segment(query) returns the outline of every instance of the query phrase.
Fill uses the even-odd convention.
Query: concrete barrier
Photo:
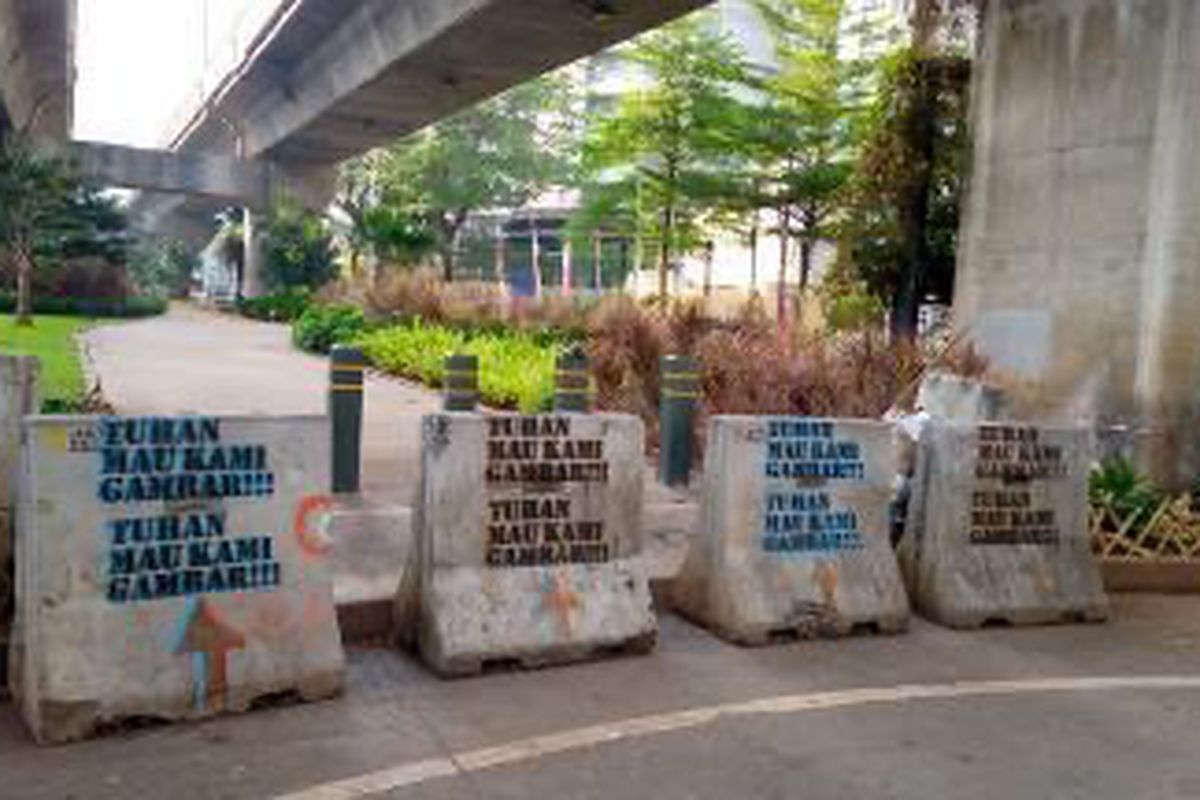
[[[639,419],[622,415],[485,416],[468,413],[443,413],[424,418],[422,487],[416,515],[416,592],[403,583],[397,592],[398,639],[415,639],[424,661],[442,675],[475,675],[491,664],[543,665],[616,652],[639,652],[651,648],[658,632],[642,557],[643,429]]]
[[[294,696],[308,700],[334,695],[342,687],[344,662],[333,606],[328,563],[329,421],[322,417],[156,418],[30,417],[24,423],[25,446],[17,539],[17,615],[10,681],[22,715],[40,742],[64,742],[114,728],[131,719],[185,719],[247,709],[263,698]]]
[[[1103,620],[1107,614],[1107,602],[1088,527],[1087,477],[1092,441],[1087,431],[992,423],[970,426],[934,423],[922,434],[913,499],[899,553],[910,595],[921,614],[951,627],[974,627],[991,622],[1018,624]]]
[[[671,596],[676,610],[737,644],[759,645],[779,636],[844,635],[858,628],[897,633],[907,626],[909,607],[889,539],[889,507],[897,458],[892,425],[870,421],[827,420],[793,417],[718,417],[710,420],[699,535],[693,543]]]
[[[20,468],[20,427],[22,418],[37,411],[39,403],[38,394],[39,361],[35,358],[16,356],[0,356],[0,693],[6,684],[7,654],[13,609],[12,536]]]

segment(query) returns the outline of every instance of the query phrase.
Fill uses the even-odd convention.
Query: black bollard
[[[445,358],[444,410],[452,412],[472,412],[476,410],[479,400],[479,370],[478,357],[471,355],[452,355]]]
[[[358,348],[338,346],[331,351],[330,385],[328,406],[332,425],[332,480],[334,493],[355,493],[360,490],[361,476],[361,448],[364,398],[364,372],[367,360]]]
[[[589,363],[586,354],[577,349],[559,356],[556,366],[554,407],[557,412],[590,413]]]
[[[660,481],[669,486],[688,485],[693,459],[692,431],[700,389],[700,377],[695,359],[681,356],[666,356],[661,361],[660,436]]]

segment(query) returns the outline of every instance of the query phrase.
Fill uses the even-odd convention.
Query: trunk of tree
[[[441,256],[443,271],[443,280],[448,283],[453,282],[456,265],[457,246],[459,234],[468,212],[464,210],[454,211],[449,217],[443,216],[440,221],[441,233]]]
[[[673,208],[669,204],[663,209],[662,226],[662,233],[659,251],[658,276],[658,296],[659,302],[666,305],[669,295],[668,276],[671,254],[671,248],[670,241],[673,234]]]
[[[788,319],[788,304],[786,282],[790,232],[790,209],[786,206],[779,208],[780,224],[780,251],[777,296],[777,320],[781,329],[786,327]]]
[[[620,260],[620,280],[617,285],[619,292],[623,294],[627,287],[627,282],[631,266],[629,254],[629,241],[623,237],[619,240]],[[633,265],[635,272],[640,266],[635,255],[635,262]],[[637,244],[640,248],[640,239],[638,239]]]
[[[929,262],[928,234],[929,198],[936,133],[935,107],[929,60],[917,63],[908,91],[907,113],[903,128],[908,147],[913,156],[911,179],[900,195],[898,215],[901,248],[900,273],[891,308],[891,332],[894,340],[909,339],[916,337],[919,309],[922,271]]]
[[[34,266],[32,258],[27,247],[19,244],[15,249],[17,262],[17,281],[16,324],[23,326],[33,326],[32,297],[32,275]]]
[[[598,293],[602,292],[603,288],[602,267],[602,238],[595,234],[592,239],[593,259],[593,288]]]
[[[754,215],[749,237],[750,255],[751,289],[751,294],[757,294],[758,284],[758,250],[759,228],[759,214],[756,208]]]
[[[808,287],[811,279],[812,263],[816,245],[816,239],[811,234],[807,233],[800,239],[800,267],[799,290],[802,295]]]
[[[715,250],[713,242],[710,241],[705,244],[703,287],[703,296],[706,300],[712,295],[713,270],[714,266]]]

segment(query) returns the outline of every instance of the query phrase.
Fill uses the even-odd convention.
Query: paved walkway
[[[660,648],[650,656],[452,682],[438,681],[406,654],[384,649],[351,649],[348,693],[334,702],[267,710],[235,718],[135,732],[67,747],[39,749],[31,743],[12,708],[0,704],[0,797],[4,800],[102,800],[141,797],[321,800],[365,798],[655,798],[967,798],[971,800],[1200,798],[1200,763],[1195,756],[1200,720],[1200,597],[1123,596],[1114,600],[1114,620],[1108,625],[953,632],[918,621],[909,635],[743,649],[729,646],[672,615],[663,616]],[[164,318],[94,330],[87,339],[108,396],[123,413],[320,413],[324,405],[327,363],[291,350],[283,328],[177,308]],[[372,378],[367,394],[366,480],[369,491],[403,503],[416,478],[419,416],[438,405],[433,392]],[[380,566],[380,586],[394,586],[393,562],[367,557]]]
[[[320,414],[325,413],[329,360],[300,352],[291,347],[289,329],[176,304],[167,315],[143,321],[95,328],[84,337],[95,372],[99,375],[105,395],[122,414]],[[440,407],[438,393],[393,379],[368,376],[364,429],[364,490],[375,496],[407,504],[417,480],[421,416]]]
[[[341,699],[194,724],[147,730],[64,747],[39,749],[30,742],[11,708],[0,706],[0,796],[7,800],[101,800],[130,798],[348,800],[352,798],[594,798],[598,800],[702,798],[862,798],[1004,800],[1027,798],[1109,800],[1200,797],[1200,760],[1195,759],[1200,721],[1200,597],[1116,597],[1114,621],[1102,625],[954,632],[917,621],[909,635],[740,649],[721,642],[674,617],[664,617],[660,648],[644,657],[446,682],[430,676],[409,656],[388,650],[352,650],[348,692]]]

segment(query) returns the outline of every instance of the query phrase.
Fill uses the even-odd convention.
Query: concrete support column
[[[1194,323],[1200,290],[1200,150],[1193,138],[1200,127],[1200,4],[1185,0],[1029,0],[1021,3],[988,3],[972,91],[974,136],[972,180],[960,241],[954,324],[1000,369],[1031,382],[1031,408],[1046,421],[1081,421],[1131,425],[1141,465],[1162,480],[1182,487],[1200,474],[1200,444],[1192,433],[1200,418],[1200,342]]]
[[[573,280],[572,271],[572,246],[570,240],[565,232],[561,234],[562,240],[561,273],[561,284],[560,291],[562,296],[567,297],[572,294],[572,284]]]
[[[241,291],[243,297],[258,297],[266,293],[265,264],[260,227],[262,223],[262,216],[248,209],[243,209],[244,261],[243,279]]]
[[[535,220],[531,220],[531,248],[533,291],[534,297],[539,298],[542,296],[543,286],[543,281],[540,263],[541,251],[538,228]]]
[[[502,225],[498,225],[496,231],[493,246],[494,268],[496,280],[501,286],[507,287],[508,280],[507,276],[506,259],[506,240],[504,230]]]
[[[593,235],[592,240],[592,256],[593,260],[592,267],[593,288],[597,293],[601,293],[603,289],[602,270],[603,241],[601,235]]]

